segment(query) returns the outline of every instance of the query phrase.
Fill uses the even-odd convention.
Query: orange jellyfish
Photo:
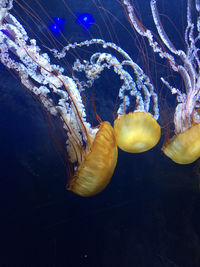
[[[66,146],[69,160],[73,168],[69,178],[68,189],[77,194],[85,197],[92,196],[102,191],[108,184],[113,174],[117,161],[117,145],[113,129],[109,122],[101,122],[97,128],[92,128],[90,124],[86,119],[86,114],[79,89],[74,80],[66,75],[63,68],[50,62],[50,58],[46,53],[42,53],[35,40],[29,38],[25,29],[15,17],[10,12],[14,1],[4,1],[0,6],[0,60],[6,67],[15,71],[20,78],[23,85],[36,95],[47,111],[53,115],[56,115],[62,122],[67,137]],[[15,57],[10,56],[10,52],[14,53]],[[53,100],[56,95],[56,102]]]
[[[154,52],[159,54],[160,58],[166,58],[170,66],[173,71],[179,73],[183,81],[184,88],[176,88],[172,85],[163,77],[161,77],[162,82],[170,89],[171,93],[177,95],[177,103],[174,114],[174,128],[175,135],[163,145],[162,151],[175,162],[181,164],[188,164],[193,162],[200,157],[200,117],[199,113],[200,93],[200,80],[199,69],[200,65],[199,50],[197,43],[199,43],[200,35],[200,31],[199,22],[200,18],[199,14],[200,10],[200,5],[199,1],[194,1],[188,0],[187,3],[187,14],[186,12],[187,23],[185,31],[185,50],[177,49],[170,39],[165,31],[160,18],[156,3],[156,0],[151,0],[150,3],[152,16],[159,36],[159,43],[155,41],[152,32],[148,29],[145,28],[136,16],[134,9],[129,0],[123,0],[123,3],[127,11],[131,24],[140,35],[147,38],[150,46],[152,47]],[[191,8],[194,3],[195,9]],[[196,24],[194,21],[196,18]]]

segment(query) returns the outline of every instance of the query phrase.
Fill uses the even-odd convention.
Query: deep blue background
[[[0,65],[0,156],[1,166],[0,193],[0,235],[1,249],[0,266],[62,266],[77,267],[85,266],[98,267],[102,266],[139,267],[160,267],[164,266],[195,267],[200,267],[200,216],[199,181],[195,171],[199,169],[199,163],[183,166],[175,164],[162,153],[161,148],[164,136],[155,148],[145,153],[132,155],[119,151],[118,163],[111,182],[107,188],[100,194],[91,198],[81,198],[65,190],[67,175],[65,167],[62,161],[63,157],[48,127],[52,127],[57,135],[56,141],[60,142],[64,145],[65,140],[59,131],[58,122],[54,119],[47,116],[38,101],[30,95],[4,66]],[[98,6],[102,5],[107,11],[94,5],[93,1],[87,0],[65,1],[70,8],[72,13],[65,7],[62,1],[41,1],[40,2],[50,16],[60,16],[66,18],[66,24],[64,28],[64,34],[70,42],[80,41],[94,37],[101,37],[108,41],[112,40],[122,46],[150,75],[159,92],[161,85],[159,78],[160,73],[168,70],[164,67],[152,63],[153,55],[148,47],[145,53],[149,52],[149,67],[156,66],[156,71],[152,68],[148,71],[148,66],[144,65],[143,56],[136,46],[137,40],[125,17],[122,6],[115,0],[107,0],[96,2]],[[116,111],[116,98],[119,87],[119,81],[113,74],[107,73],[95,84],[95,103],[98,114],[104,119],[112,121]],[[170,17],[162,17],[170,37],[177,46],[183,47],[182,39],[185,20],[184,1],[161,1],[158,6],[161,13]],[[16,3],[14,13],[21,16],[24,24],[29,23],[29,33],[33,38],[37,32],[38,44],[50,45],[42,33],[46,32],[45,24],[48,24],[48,18],[41,9],[37,8],[35,1],[26,1],[41,17],[44,22],[34,25],[27,13],[18,8]],[[93,14],[96,24],[91,27],[89,33],[75,23],[76,18],[74,13],[89,12]],[[142,0],[139,5],[144,24],[154,30],[148,0]],[[168,103],[172,112],[169,116],[169,122],[173,115],[174,101],[169,97],[172,102]],[[56,36],[57,40],[64,44],[63,36]],[[167,99],[160,97],[161,107]],[[79,51],[83,57],[89,55],[84,51]],[[90,105],[86,94],[86,101],[89,111]],[[162,116],[159,123],[164,124],[164,120]],[[169,18],[177,25],[170,24]],[[71,70],[69,66],[67,70],[70,76]],[[73,58],[69,57],[68,62],[72,62]],[[161,62],[156,57],[156,62]],[[180,83],[179,78],[175,82]]]

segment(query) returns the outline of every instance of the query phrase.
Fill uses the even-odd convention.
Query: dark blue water
[[[20,83],[4,66],[0,65],[0,156],[1,166],[0,193],[1,212],[0,235],[1,247],[0,266],[32,266],[36,267],[53,266],[79,267],[83,266],[94,267],[106,266],[111,267],[163,267],[167,266],[188,267],[200,267],[200,216],[199,181],[195,171],[199,163],[183,166],[175,164],[162,153],[161,149],[164,137],[154,149],[145,153],[133,155],[120,151],[117,166],[111,182],[101,194],[91,198],[81,198],[65,190],[67,175],[63,160],[63,156],[58,147],[58,141],[64,147],[65,140],[59,129],[57,120],[49,118],[40,104]],[[46,1],[40,1],[50,16],[64,17],[66,21],[63,30],[64,36],[71,42],[79,42],[93,37],[115,42],[130,54],[134,60],[144,68],[151,77],[159,92],[161,85],[159,78],[160,73],[169,73],[168,69],[159,65],[160,60],[157,56],[152,64],[153,54],[147,46],[149,68],[144,63],[144,58],[137,46],[138,42],[124,14],[123,7],[115,0],[96,1],[98,9],[92,0],[65,1],[70,10],[60,1]],[[115,75],[108,72],[96,83],[95,98],[96,110],[103,120],[113,121],[116,110],[116,99],[120,81]],[[170,37],[178,48],[183,48],[183,31],[185,23],[185,1],[167,1],[159,0],[158,6],[161,13],[168,16],[163,16],[164,24]],[[13,13],[22,17],[32,39],[36,32],[39,44],[49,46],[50,42],[43,35],[49,22],[47,17],[34,1],[25,1],[42,16],[43,22],[35,25],[28,14],[20,9],[16,4]],[[145,24],[155,30],[150,12],[149,1],[143,0],[137,6]],[[76,23],[76,14],[85,12],[92,13],[96,23],[87,30]],[[167,99],[169,107],[174,108],[175,99],[160,97],[161,105]],[[56,39],[63,44],[67,41],[60,35],[56,35]],[[91,94],[86,99],[88,114],[91,109],[88,99]],[[83,58],[89,55],[88,51],[82,51]],[[67,60],[72,64],[74,57],[69,56]],[[91,52],[101,48],[92,47]],[[71,76],[71,67],[66,70]],[[52,128],[56,136],[51,136]],[[162,116],[159,123],[164,124]],[[177,76],[176,83],[181,83]]]

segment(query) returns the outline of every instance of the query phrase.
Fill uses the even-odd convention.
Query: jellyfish
[[[187,0],[187,24],[185,30],[185,49],[177,49],[173,43],[169,38],[162,24],[156,3],[156,0],[151,0],[150,3],[151,11],[154,23],[158,33],[159,41],[155,41],[152,32],[144,27],[135,14],[134,8],[131,4],[129,0],[123,0],[123,3],[128,13],[129,20],[136,31],[140,35],[146,38],[153,49],[154,53],[158,53],[160,57],[166,59],[173,71],[180,74],[184,84],[184,88],[176,88],[172,85],[163,77],[160,78],[163,83],[171,92],[177,96],[177,103],[174,114],[174,136],[165,142],[162,148],[163,152],[176,163],[183,164],[188,164],[193,162],[200,157],[200,116],[199,112],[200,94],[200,79],[199,70],[200,64],[198,43],[200,38],[200,18],[199,14],[200,8],[200,1]],[[196,17],[196,24],[194,21]],[[193,11],[193,5],[195,6]]]
[[[72,171],[69,175],[69,179],[67,189],[81,196],[92,196],[102,191],[108,184],[113,174],[117,161],[117,145],[113,129],[109,122],[101,122],[97,128],[92,128],[90,124],[86,119],[85,109],[77,86],[73,79],[65,75],[63,68],[50,62],[50,58],[46,53],[42,53],[35,40],[29,38],[26,31],[14,16],[10,12],[13,2],[4,2],[0,9],[0,57],[1,61],[6,67],[15,71],[21,79],[21,83],[37,97],[47,111],[51,114],[58,117],[61,121],[67,137],[66,146],[69,159],[72,166]],[[11,52],[16,57],[10,57]],[[54,99],[55,94],[57,98],[56,103]]]

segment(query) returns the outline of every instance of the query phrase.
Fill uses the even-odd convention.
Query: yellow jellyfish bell
[[[116,138],[117,143],[120,149],[130,153],[138,153],[146,151],[154,147],[158,142],[160,138],[161,134],[161,130],[159,125],[150,113],[140,112],[131,112],[127,114],[124,114],[119,118],[115,120],[114,125],[114,130]]]
[[[190,127],[190,128],[183,132],[178,134],[173,137],[164,145],[162,149],[165,155],[166,155],[170,158],[175,162],[181,164],[188,164],[193,162],[199,158],[200,156],[200,124],[195,124]]]
[[[114,171],[117,161],[118,151],[113,129],[109,122],[102,122],[99,130],[97,133],[93,143],[89,152],[85,154],[84,158],[81,164],[78,168],[73,177],[69,185],[68,189],[76,194],[81,196],[88,197],[95,195],[102,191],[107,185],[109,183]]]

